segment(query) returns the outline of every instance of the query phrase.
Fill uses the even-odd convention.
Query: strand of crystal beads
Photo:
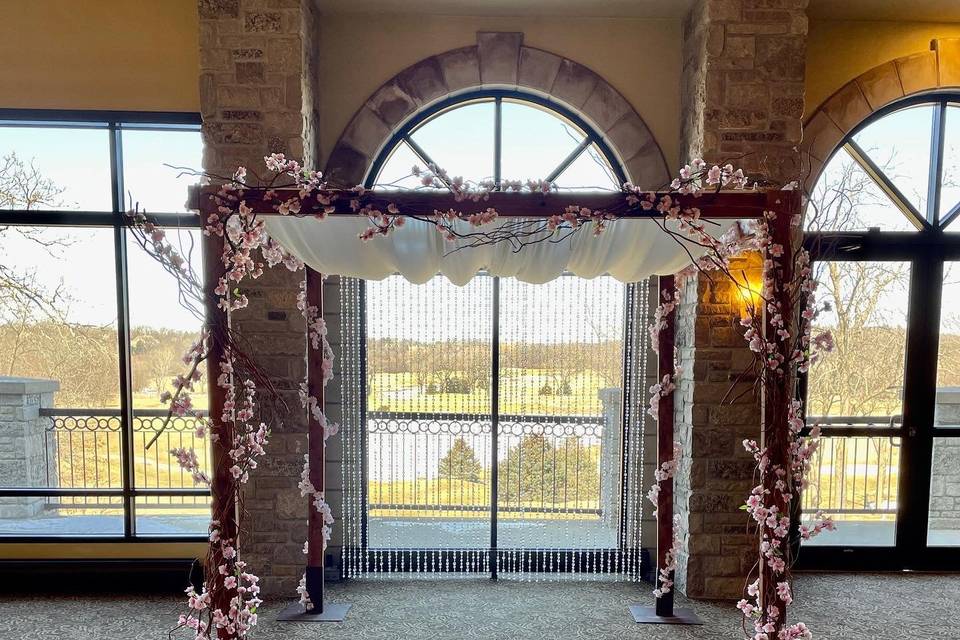
[[[648,327],[652,318],[651,304],[659,298],[650,296],[651,285],[655,291],[658,285],[655,277],[637,285],[639,299],[636,308],[634,361],[637,366],[631,380],[633,387],[633,393],[629,408],[633,415],[631,422],[634,435],[633,440],[636,444],[633,456],[635,472],[632,479],[631,510],[633,531],[631,545],[634,549],[634,564],[632,568],[632,579],[636,582],[641,580],[643,571],[641,550],[642,540],[642,521],[645,504],[645,493],[643,483],[643,470],[645,462],[645,442],[647,419],[647,364],[652,356],[651,339]]]
[[[350,577],[360,575],[360,565],[357,552],[361,542],[355,523],[359,520],[356,506],[362,507],[355,492],[355,487],[360,479],[359,458],[353,447],[353,433],[359,426],[354,410],[357,405],[357,398],[361,392],[354,384],[355,378],[354,370],[359,336],[357,317],[360,311],[359,299],[356,295],[357,281],[353,279],[340,278],[340,284],[341,348],[342,357],[339,365],[342,405],[342,424],[340,437],[343,441],[343,477],[344,493],[342,523],[345,556],[344,561],[346,575]]]

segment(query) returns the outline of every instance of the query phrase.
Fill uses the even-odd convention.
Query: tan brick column
[[[200,91],[204,146],[204,170],[221,175],[231,175],[239,164],[263,174],[263,155],[280,151],[311,166],[316,160],[316,63],[318,16],[312,0],[199,0],[200,36]],[[249,343],[252,354],[282,391],[287,407],[279,418],[283,426],[273,432],[266,457],[252,475],[245,493],[241,543],[248,562],[263,579],[263,594],[272,597],[292,597],[305,563],[302,547],[306,536],[306,503],[296,488],[306,448],[306,422],[296,391],[305,370],[304,322],[296,308],[296,296],[302,276],[277,267],[244,287],[251,305],[235,315],[235,323]]]
[[[678,345],[683,371],[678,382],[676,435],[683,443],[683,460],[676,479],[675,509],[686,532],[677,573],[678,589],[691,597],[732,599],[741,597],[744,580],[755,559],[754,538],[747,534],[747,521],[740,507],[753,484],[753,462],[740,445],[741,439],[760,436],[760,405],[750,391],[731,406],[719,406],[735,377],[753,359],[743,340],[738,320],[743,307],[736,289],[722,278],[691,277],[683,289],[678,314]],[[807,24],[805,9],[808,0],[698,0],[684,22],[682,163],[699,156],[711,163],[732,162],[752,176],[766,178],[780,185],[800,178],[800,156],[796,149],[801,137]],[[759,281],[759,263],[748,259],[743,264],[754,281]],[[733,396],[746,388],[740,384]]]

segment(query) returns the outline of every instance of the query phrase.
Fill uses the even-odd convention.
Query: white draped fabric
[[[413,283],[425,283],[439,272],[458,285],[464,285],[483,269],[496,276],[513,277],[525,282],[537,284],[550,281],[566,271],[587,279],[607,274],[623,282],[636,282],[653,275],[667,275],[681,270],[691,262],[689,251],[696,257],[699,253],[691,243],[681,244],[650,219],[615,220],[597,237],[587,228],[560,242],[542,242],[526,246],[518,251],[507,242],[455,250],[463,240],[448,243],[430,223],[413,220],[383,236],[364,242],[357,236],[370,224],[365,217],[332,217],[325,219],[267,216],[267,229],[286,249],[319,273],[379,280],[397,272]],[[734,224],[734,220],[723,220],[707,226],[717,238]],[[504,218],[486,225],[484,229],[516,220]],[[465,232],[472,230],[467,223],[459,223]],[[670,222],[671,228],[676,229],[676,222]]]

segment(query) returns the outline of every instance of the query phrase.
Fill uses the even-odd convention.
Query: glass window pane
[[[937,396],[934,427],[960,427],[960,262],[945,262],[944,267],[940,322],[940,335],[938,351],[937,386]]]
[[[196,170],[201,169],[202,153],[202,141],[199,131],[159,131],[123,130],[121,135],[123,151],[123,182],[126,202],[125,209],[137,202],[141,210],[152,212],[186,212],[187,188],[201,181],[198,177],[190,175],[180,175],[182,170],[171,167],[183,167]]]
[[[68,128],[0,126],[0,208],[99,211],[112,211],[109,134],[106,129],[74,129]]]
[[[196,436],[198,420],[189,416],[166,421],[168,406],[160,401],[160,394],[173,391],[172,378],[187,373],[181,357],[198,338],[202,323],[202,308],[197,308],[192,312],[180,304],[176,280],[143,250],[132,237],[128,236],[128,253],[130,296],[132,387],[134,405],[133,446],[134,487],[155,489],[193,488],[197,486],[169,454],[172,448],[193,449],[209,473],[209,453],[206,438]],[[171,534],[196,533],[199,514],[209,517],[208,501],[197,502],[192,498],[151,498],[138,501],[137,534]],[[168,237],[179,253],[188,258],[194,272],[202,278],[201,234],[197,231],[170,231]],[[196,385],[192,396],[194,409],[205,412],[207,405],[206,377]]]
[[[205,536],[208,532],[210,517],[210,496],[150,496],[138,497],[135,502],[136,532],[138,537],[165,536]]]
[[[620,186],[616,177],[606,160],[595,145],[590,145],[554,181],[560,190],[587,191],[614,191],[619,190]]]
[[[502,101],[502,147],[501,174],[504,179],[546,179],[582,141],[585,136],[581,131],[552,112],[528,104],[506,101]]]
[[[837,530],[826,532],[801,543],[806,546],[892,546],[895,542],[896,516],[900,461],[900,438],[878,437],[823,437],[811,461],[809,484],[802,497],[803,522],[808,523],[819,510],[832,517],[837,523]]]
[[[943,164],[943,174],[941,186],[940,211],[941,220],[956,207],[960,207],[960,105],[948,105],[946,112]],[[960,225],[952,224],[946,228],[951,231],[960,231]]]
[[[494,120],[495,108],[492,100],[471,103],[445,111],[420,126],[410,137],[431,157],[435,163],[452,177],[460,176],[471,181],[492,179],[494,168]]]
[[[813,336],[829,330],[833,336],[835,349],[811,365],[808,380],[808,421],[822,421],[826,418],[875,418],[880,425],[902,412],[902,401],[907,310],[910,266],[903,262],[865,262],[821,262],[816,264],[817,296],[819,302],[829,305],[829,310],[820,314],[812,329]]]
[[[934,438],[931,477],[927,543],[931,546],[960,546],[960,438],[954,437]]]
[[[9,227],[0,231],[0,363],[1,380],[19,377],[44,381],[28,383],[35,389],[7,399],[24,403],[24,421],[2,425],[23,435],[0,453],[0,487],[25,487],[121,489],[122,470],[113,231],[108,229]],[[4,499],[10,508],[0,507],[0,518],[21,522],[0,521],[0,532],[31,531],[37,535],[64,533],[104,533],[113,528],[114,508],[89,507],[75,499]],[[39,403],[39,416],[29,417]]]
[[[875,227],[883,231],[913,231],[917,230],[861,167],[844,149],[840,149],[829,162],[816,184],[805,214],[805,228],[809,231],[862,231]]]
[[[203,322],[203,308],[198,302],[188,299],[189,309],[181,303],[177,279],[165,271],[128,233],[128,267],[131,337],[132,387],[135,409],[160,409],[167,405],[160,403],[160,395],[173,389],[171,380],[177,375],[186,373],[181,357],[198,338]],[[180,254],[187,258],[195,276],[202,281],[202,234],[194,230],[168,230],[168,239]],[[193,396],[195,406],[204,410],[206,401],[205,387],[198,387]],[[205,385],[205,378],[199,383]]]
[[[54,398],[54,407],[98,408],[119,408],[119,391],[114,242],[113,230],[63,227],[14,227],[0,230],[0,288],[0,371],[7,375],[50,379],[59,382],[60,387]]]
[[[928,105],[903,109],[881,118],[869,125],[854,136],[854,140],[871,158],[914,206],[923,218],[926,214],[927,191],[929,180],[931,138],[934,108]]]
[[[123,536],[123,507],[121,497],[4,497],[0,498],[0,538],[7,536],[55,537],[60,536]]]

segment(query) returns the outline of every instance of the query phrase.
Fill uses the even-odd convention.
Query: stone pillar
[[[686,534],[677,572],[677,587],[690,597],[731,599],[741,597],[744,579],[754,560],[754,539],[746,534],[747,522],[740,507],[752,486],[753,462],[739,444],[744,437],[758,438],[761,416],[758,398],[749,390],[732,406],[719,406],[736,375],[753,359],[740,334],[738,322],[742,307],[737,290],[729,282],[693,274],[684,287],[678,312],[678,344],[683,371],[678,382],[676,433],[683,446],[683,460],[676,478],[675,511],[681,518]],[[732,162],[752,177],[766,179],[779,186],[800,178],[800,155],[796,148],[801,139],[807,23],[805,12],[807,0],[697,0],[685,20],[682,101],[682,164],[700,156],[710,163]],[[758,263],[752,258],[736,268],[747,267],[759,281]],[[745,389],[741,384],[731,397]]]
[[[808,0],[698,0],[684,22],[684,56],[683,63],[681,164],[699,156],[710,162],[730,161],[742,167],[751,176],[764,177],[780,185],[799,178],[800,168],[797,146],[800,142],[803,107],[807,25],[805,10]]]
[[[263,156],[280,151],[310,167],[317,163],[316,109],[318,14],[312,0],[199,0],[200,36],[200,92],[205,171],[228,176],[241,164],[260,174],[264,172]],[[282,393],[286,406],[271,408],[282,425],[274,431],[264,460],[251,477],[245,493],[242,545],[247,560],[262,578],[263,594],[270,597],[292,597],[306,562],[302,550],[306,536],[307,504],[296,488],[306,450],[306,421],[296,391],[305,371],[305,346],[304,323],[296,307],[296,297],[303,273],[293,274],[280,267],[245,285],[250,307],[234,315],[235,325],[248,342],[252,357],[265,369]]]
[[[11,487],[48,487],[47,469],[50,464],[55,470],[56,448],[53,438],[46,438],[47,419],[40,416],[40,409],[53,406],[54,393],[59,389],[59,382],[51,380],[10,377],[0,377],[0,486]],[[0,519],[26,519],[36,517],[43,510],[46,498],[40,497],[1,497],[0,502]],[[51,478],[52,482],[56,485],[56,478]]]
[[[620,504],[620,476],[622,413],[622,394],[620,388],[606,388],[598,390],[598,395],[601,401],[603,418],[603,429],[601,442],[600,463],[601,480],[600,485],[600,506],[604,526],[615,526],[619,520]]]

